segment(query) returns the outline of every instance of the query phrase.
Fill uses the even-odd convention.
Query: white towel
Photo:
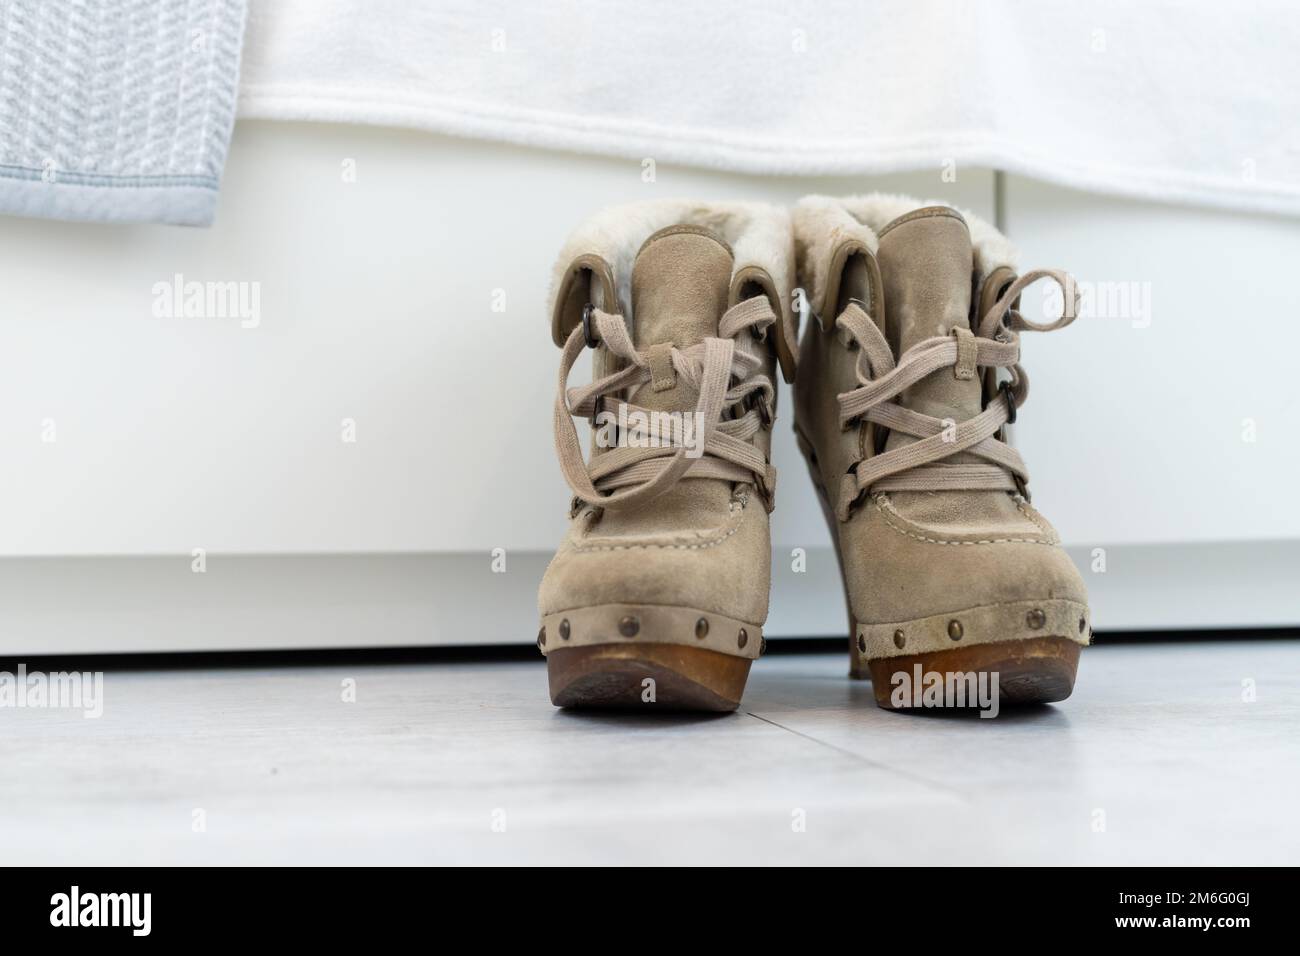
[[[0,213],[100,221],[148,221],[201,225],[211,223],[234,116],[240,50],[245,11],[244,0],[4,0],[0,5]]]
[[[1283,0],[1242,3],[1208,0],[1125,2],[906,0],[761,0],[522,3],[497,0],[252,0],[239,116],[386,124],[503,141],[756,173],[876,173],[927,168],[958,175],[966,165],[989,166],[1070,186],[1153,199],[1300,215],[1300,12]]]

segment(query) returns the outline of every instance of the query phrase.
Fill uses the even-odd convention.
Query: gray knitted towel
[[[213,219],[218,188],[235,114],[245,0],[0,0],[0,212],[62,219],[209,225]]]

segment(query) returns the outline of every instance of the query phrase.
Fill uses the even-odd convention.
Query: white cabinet
[[[563,527],[567,494],[553,459],[550,414],[559,351],[550,344],[545,306],[551,263],[570,227],[600,205],[636,199],[693,196],[791,200],[807,192],[843,193],[883,188],[947,200],[993,217],[994,175],[965,169],[949,184],[935,171],[878,178],[770,179],[658,166],[656,183],[643,182],[641,164],[371,128],[242,122],[236,131],[215,228],[97,226],[0,217],[0,568],[0,652],[531,641],[535,581]],[[1150,283],[1151,322],[1085,317],[1064,332],[1024,339],[1033,392],[1015,436],[1029,460],[1036,499],[1084,560],[1093,548],[1142,548],[1149,569],[1188,559],[1228,580],[1241,568],[1215,564],[1218,544],[1273,541],[1269,566],[1295,570],[1300,516],[1285,504],[1298,461],[1288,265],[1300,255],[1300,230],[1294,222],[1106,200],[1009,178],[1005,213],[1026,265],[1064,265],[1085,281]],[[828,538],[791,436],[787,401],[777,428],[778,499],[772,634],[836,634],[845,626]],[[1131,579],[1121,600],[1114,559],[1094,587],[1100,627],[1295,622],[1290,594],[1223,588],[1216,614],[1188,621],[1178,579],[1144,594]],[[177,276],[184,282],[233,283],[249,310],[204,301],[201,317],[159,315]],[[808,574],[791,573],[789,551],[808,550]],[[490,573],[491,549],[506,548],[509,572]],[[195,549],[207,556],[206,575],[191,572]]]
[[[1297,362],[1292,346],[1300,316],[1292,280],[1300,254],[1300,221],[1097,197],[1011,176],[1006,191],[1006,226],[1021,249],[1022,265],[1062,265],[1080,282],[1085,314],[1064,332],[1022,336],[1032,392],[1015,437],[1030,465],[1036,496],[1069,544],[1201,543],[1300,539],[1300,510],[1292,501],[1300,468],[1300,393],[1295,386]],[[1043,307],[1042,297],[1029,296],[1024,307]]]

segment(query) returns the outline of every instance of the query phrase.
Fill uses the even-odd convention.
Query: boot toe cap
[[[753,498],[708,531],[607,536],[588,532],[576,521],[545,573],[538,596],[542,616],[569,609],[614,604],[649,604],[691,608],[761,625],[766,618],[770,580],[770,550],[766,513]]]

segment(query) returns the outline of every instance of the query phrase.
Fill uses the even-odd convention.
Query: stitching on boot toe
[[[723,532],[712,538],[707,538],[695,543],[679,543],[657,542],[615,545],[584,545],[576,543],[572,546],[575,552],[586,552],[632,550],[668,549],[675,550],[700,550],[716,547],[739,531],[744,518],[747,498],[733,499],[729,506],[730,517],[727,523],[721,526]]]
[[[1036,511],[1026,510],[1029,502],[1021,496],[1015,496],[1013,500],[1015,500],[1019,511],[1032,523],[1039,528],[1043,535],[1050,539],[1051,543],[1058,544],[1060,540],[1054,529],[1045,524],[1046,519],[1038,520],[1042,517]]]
[[[1057,542],[1053,540],[1041,540],[1037,538],[1003,538],[972,540],[957,540],[934,538],[918,534],[894,523],[890,517],[891,512],[901,520],[907,520],[893,510],[893,506],[888,504],[886,495],[881,494],[874,497],[877,508],[886,524],[899,534],[925,542],[943,545],[983,545],[1003,543],[1022,543],[1055,546]]]

